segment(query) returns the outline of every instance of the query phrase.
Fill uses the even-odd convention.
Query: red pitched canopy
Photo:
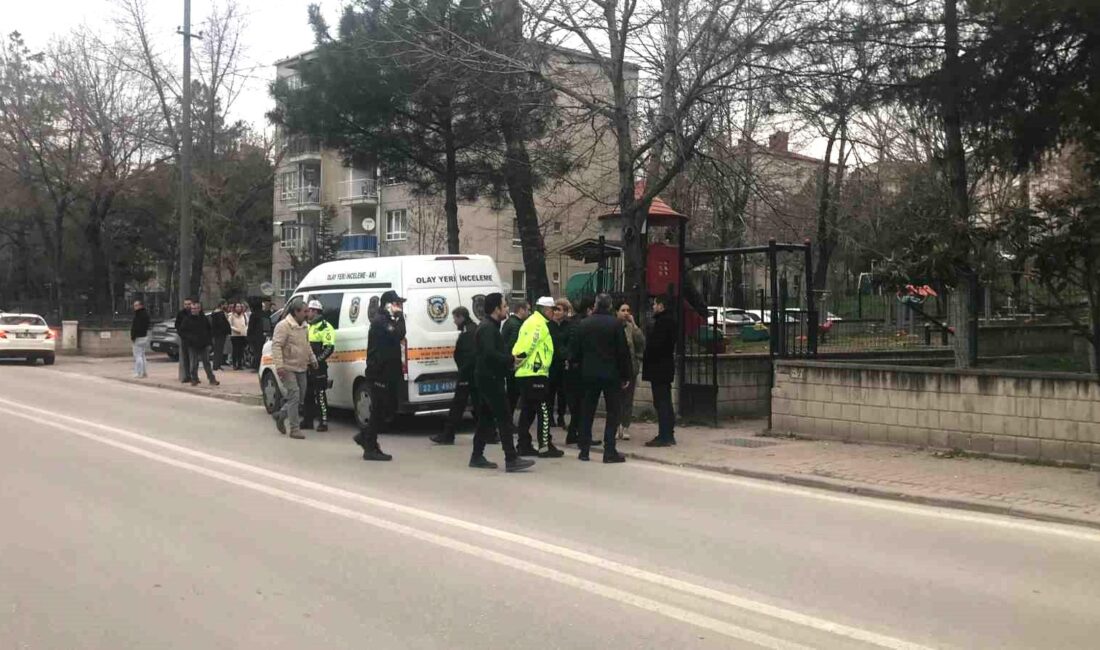
[[[648,221],[651,223],[658,223],[666,221],[675,221],[681,219],[686,220],[688,217],[676,211],[658,196],[652,199],[648,215]],[[635,198],[639,199],[644,195],[645,187],[645,181],[637,181],[635,184]],[[617,205],[614,210],[606,214],[600,215],[599,219],[605,219],[619,216],[620,213]]]

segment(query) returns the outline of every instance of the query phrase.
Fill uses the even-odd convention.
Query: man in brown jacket
[[[285,317],[274,328],[272,343],[272,356],[276,372],[281,382],[284,395],[284,403],[281,409],[273,414],[279,432],[296,439],[305,439],[300,430],[299,408],[307,387],[307,369],[317,367],[317,361],[308,340],[308,326],[306,322],[306,306],[301,300],[296,299],[287,305]]]

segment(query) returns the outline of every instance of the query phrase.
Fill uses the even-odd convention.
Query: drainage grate
[[[758,448],[775,446],[779,443],[772,441],[755,438],[731,438],[718,441],[718,443],[737,447],[752,448]]]

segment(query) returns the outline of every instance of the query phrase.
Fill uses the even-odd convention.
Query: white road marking
[[[530,537],[440,514],[372,497],[185,447],[123,429],[24,405],[0,398],[0,403],[51,417],[94,428],[188,456],[292,485],[359,502],[383,509],[453,527],[560,557],[697,597],[704,598],[801,626],[856,640],[892,650],[925,650],[923,646],[900,639],[775,606],[649,571]],[[107,444],[122,445],[96,435],[61,426],[50,420],[7,409],[0,409],[4,412],[47,425],[58,427]]]
[[[813,650],[811,647],[758,632],[613,587],[601,584],[541,565],[475,546],[453,538],[433,533],[315,499],[302,496],[283,490],[166,456],[138,447],[64,425],[14,411],[0,410],[5,412],[155,461],[277,498],[450,549],[521,571],[701,628],[762,647],[777,650]]]
[[[1006,516],[958,511],[927,505],[902,503],[869,496],[850,496],[808,487],[786,485],[765,480],[676,467],[658,463],[638,462],[632,467],[643,467],[648,470],[770,492],[796,495],[833,503],[862,506],[868,508],[904,514],[938,518],[958,522],[989,525],[1014,530],[1061,536],[1081,541],[1100,542],[1100,532],[1056,523],[1038,523],[1015,519]]]

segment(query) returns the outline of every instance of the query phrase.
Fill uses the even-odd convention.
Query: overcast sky
[[[312,3],[319,4],[332,23],[337,18],[345,0],[235,0],[244,17],[242,74],[246,75],[244,90],[231,111],[232,118],[245,120],[261,131],[270,128],[264,115],[272,106],[267,84],[274,78],[274,61],[310,49],[312,45],[312,34],[308,25],[307,8]],[[0,30],[5,35],[14,30],[21,32],[31,50],[43,49],[52,40],[84,24],[103,33],[112,28],[112,19],[119,14],[114,0],[0,0],[4,7],[0,15]],[[175,30],[182,24],[183,0],[147,0],[152,34],[159,39],[158,48],[173,61],[178,62],[182,59],[182,40]],[[792,148],[812,155],[823,156],[824,142],[802,134],[791,137]],[[193,31],[197,32],[215,0],[192,0]],[[768,134],[762,133],[756,138],[766,143]]]
[[[312,35],[307,22],[307,7],[312,3],[319,3],[329,14],[336,16],[343,0],[236,0],[245,17],[243,71],[247,75],[245,89],[232,111],[233,117],[247,120],[259,129],[268,128],[264,113],[272,107],[266,86],[274,77],[273,61],[309,49],[312,45]],[[112,17],[118,14],[113,0],[0,0],[5,9],[0,14],[0,29],[5,35],[14,30],[21,32],[31,50],[42,49],[52,40],[85,23],[100,32],[111,28]],[[154,34],[159,40],[158,47],[175,62],[182,59],[181,37],[176,34],[176,28],[182,25],[183,0],[146,0]],[[192,17],[194,32],[200,29],[203,18],[209,14],[213,0],[192,0]]]

